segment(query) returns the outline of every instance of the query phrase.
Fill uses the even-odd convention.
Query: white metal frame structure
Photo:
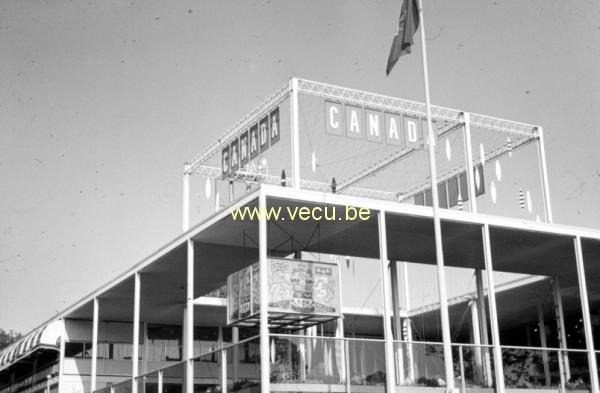
[[[407,262],[401,261],[403,282],[399,282],[396,267],[389,271],[390,258],[395,258],[389,251],[386,218],[394,215],[432,220],[436,241],[436,265],[439,284],[443,334],[441,343],[443,347],[446,388],[451,391],[455,390],[452,345],[449,329],[441,223],[470,224],[480,229],[483,252],[482,263],[486,268],[476,270],[477,295],[471,306],[476,347],[492,349],[493,369],[487,349],[477,360],[484,364],[488,387],[495,378],[498,393],[509,390],[504,385],[502,350],[494,281],[494,253],[491,229],[515,230],[561,236],[572,240],[586,341],[585,351],[589,362],[591,391],[600,393],[586,278],[582,239],[600,240],[600,231],[553,224],[542,129],[536,126],[419,103],[301,79],[293,78],[200,154],[185,165],[183,177],[183,233],[175,239],[109,283],[98,289],[50,320],[68,318],[91,305],[92,349],[90,391],[98,391],[98,347],[100,312],[105,310],[104,296],[133,281],[133,292],[129,292],[133,304],[132,325],[132,350],[130,380],[132,393],[138,393],[140,374],[139,358],[140,326],[143,302],[142,280],[149,269],[162,258],[171,257],[181,251],[185,256],[185,271],[182,283],[184,314],[183,357],[185,393],[194,392],[194,321],[198,314],[194,312],[201,303],[194,292],[196,270],[203,261],[199,251],[203,246],[198,238],[230,217],[230,210],[254,204],[262,211],[274,200],[298,203],[364,207],[376,213],[380,273],[382,278],[383,320],[386,386],[388,392],[397,391],[406,376],[414,380],[413,357],[413,337],[409,330],[408,339],[393,338],[392,319],[398,336],[400,319],[410,317],[409,313],[399,316],[399,292],[403,294],[408,309]],[[338,193],[333,193],[328,184],[301,179],[300,168],[298,110],[298,97],[300,93],[362,105],[378,109],[399,111],[446,122],[446,129],[463,126],[466,157],[465,167],[470,167],[477,163],[471,150],[471,126],[522,136],[523,141],[533,139],[538,141],[543,196],[547,222],[538,222],[478,213],[472,170],[467,170],[471,208],[469,212],[429,207],[399,203],[403,197],[394,193],[353,187],[351,181]],[[199,175],[213,179],[222,177],[220,169],[207,164],[207,159],[215,154],[242,130],[287,98],[290,98],[291,161],[293,169],[289,184],[281,186],[279,177],[239,170],[226,179],[251,183],[257,187],[198,224],[190,224],[190,193],[193,176]],[[258,220],[257,252],[260,269],[260,322],[259,326],[260,390],[268,393],[271,389],[271,334],[268,321],[268,283],[267,268],[270,236],[267,220]],[[568,380],[569,361],[565,333],[565,320],[558,278],[552,277],[554,301],[560,341],[558,348],[562,388]],[[398,351],[393,347],[399,341],[407,346],[407,374],[399,373],[397,380]],[[228,378],[228,354],[223,348],[218,348],[221,360],[218,378],[224,386]],[[340,317],[336,339],[343,340],[345,356],[349,356],[348,345],[350,338],[344,338],[343,323]],[[387,157],[378,164],[366,169],[366,173],[374,173],[384,167],[393,158]],[[163,370],[158,370],[158,393],[162,393],[164,377]],[[436,185],[435,164],[431,153],[432,181]],[[352,391],[347,370],[344,391]],[[232,347],[238,344],[238,331],[234,329]],[[64,340],[61,340],[60,359],[64,359]],[[506,151],[488,152],[490,158]],[[488,327],[491,333],[491,348],[487,341]],[[219,329],[219,343],[223,343],[223,331]],[[237,352],[230,356],[236,364]],[[431,187],[436,202],[436,187]],[[486,295],[489,309],[488,317],[485,302]],[[484,276],[487,282],[487,292],[484,287]]]

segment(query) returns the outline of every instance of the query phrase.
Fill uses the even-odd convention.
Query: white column
[[[588,352],[588,360],[590,375],[591,388],[592,392],[596,393],[600,392],[600,388],[598,378],[596,356],[594,348],[591,319],[590,314],[584,263],[582,251],[581,236],[576,236],[574,240],[578,278],[579,287],[584,328],[585,334],[586,344]]]
[[[378,215],[379,229],[379,242],[380,260],[381,280],[383,303],[383,322],[385,345],[386,373],[386,392],[395,392],[395,374],[394,349],[390,310],[391,306],[391,296],[389,288],[390,281],[389,277],[388,268],[389,261],[388,257],[386,228],[385,211],[380,211]]]
[[[473,343],[476,347],[474,348],[475,362],[476,367],[474,371],[476,382],[479,378],[485,380],[485,375],[483,365],[483,360],[481,344],[480,324],[478,308],[476,301],[471,301],[470,305],[471,319],[472,332],[473,338]]]
[[[292,174],[292,187],[296,188],[300,188],[300,169],[299,136],[299,122],[298,85],[298,78],[292,78],[290,82],[290,87],[291,91],[290,100],[291,130],[291,146],[292,152],[291,156]]]
[[[410,379],[410,383],[414,383],[415,379],[415,366],[414,359],[413,346],[411,342],[413,341],[412,326],[412,319],[409,317],[410,305],[409,280],[408,275],[408,262],[401,262],[402,268],[402,273],[404,292],[404,308],[407,315],[406,318],[406,341],[409,341],[406,348],[407,350],[407,358],[408,378]]]
[[[477,213],[477,206],[476,199],[475,184],[473,170],[473,158],[472,149],[470,121],[470,114],[466,112],[463,113],[464,129],[465,160],[466,170],[466,174],[468,182],[468,190],[467,190],[471,208],[471,212]]]
[[[157,380],[158,388],[158,392],[156,393],[163,393],[163,370],[159,370],[158,373],[158,382]]]
[[[344,364],[342,365],[340,374],[346,385],[348,391],[350,384],[350,376],[347,372],[348,355],[344,332],[344,315],[342,311],[343,309],[343,293],[340,262],[338,257],[336,257],[336,262],[338,274],[337,276],[338,280],[340,301],[340,317],[337,318],[335,335],[338,340],[335,341],[335,346],[336,356],[339,354]],[[299,346],[303,347],[302,352],[300,353],[305,353],[304,339],[301,339]],[[305,374],[305,369],[300,372]]]
[[[137,378],[139,374],[139,335],[140,313],[140,273],[136,272],[134,275],[134,298],[133,333],[132,363],[132,393],[138,393],[138,389]]]
[[[481,339],[481,343],[483,346],[481,350],[483,354],[484,366],[484,377],[488,387],[492,386],[492,375],[490,354],[488,344],[489,346],[488,320],[487,316],[484,285],[483,278],[483,271],[479,269],[475,269],[477,296],[477,305],[479,316],[479,331]]]
[[[94,392],[96,390],[97,368],[97,356],[98,339],[99,309],[99,305],[98,298],[94,296],[93,301],[93,309],[92,332],[92,343],[91,366],[91,381],[90,392]]]
[[[400,305],[399,285],[398,276],[397,261],[391,261],[390,265],[391,287],[393,311],[394,325],[394,336],[397,341],[402,341],[402,323],[400,313],[401,308]],[[399,384],[402,385],[405,383],[403,351],[403,348],[399,343],[394,349],[396,364],[396,372]]]
[[[220,375],[221,393],[227,393],[227,351],[223,349],[224,345],[223,338],[223,327],[218,325],[218,341],[217,348],[219,348],[220,352],[219,360],[220,364]]]
[[[194,356],[193,349],[194,333],[193,335],[194,319],[194,243],[192,239],[188,239],[187,242],[187,290],[185,318],[185,338],[184,342],[186,358],[186,385],[185,383],[186,389],[185,393],[193,393],[194,389],[194,365],[192,360]]]
[[[59,351],[59,359],[58,382],[58,393],[63,393],[63,378],[64,370],[65,348],[65,342],[67,337],[66,330],[66,321],[63,317],[62,322],[61,333]],[[11,386],[13,385],[13,381],[11,381]]]
[[[538,321],[540,340],[541,347],[547,348],[547,339],[545,325],[543,310],[543,303],[537,306]],[[551,386],[550,374],[549,363],[549,358],[547,350],[543,349],[542,352],[542,360],[546,386]]]
[[[239,353],[239,345],[235,345],[231,348],[233,348],[232,361],[233,365],[232,376],[233,380],[232,383],[236,383],[238,375]],[[239,328],[237,327],[232,327],[232,344],[237,344],[239,341]]]
[[[148,344],[148,324],[147,322],[143,322],[143,344],[142,365],[142,371],[144,375],[148,373],[148,355],[149,351]]]
[[[566,350],[567,348],[567,344],[564,315],[559,277],[554,277],[552,281],[553,287],[553,295],[555,311],[555,317],[557,325],[559,344],[559,348]],[[563,383],[571,379],[568,352],[563,352],[559,362],[559,366],[563,367],[561,378],[564,376],[564,381],[561,380]]]
[[[270,393],[270,358],[269,339],[268,316],[268,280],[267,267],[268,269],[267,252],[268,242],[267,235],[267,224],[266,217],[259,218],[259,263],[260,285],[260,335],[261,381],[261,392]],[[262,189],[259,195],[259,211],[266,211],[266,196]]]
[[[538,135],[538,144],[540,164],[540,170],[544,205],[546,218],[547,222],[553,223],[552,207],[551,207],[549,186],[547,170],[547,166],[545,152],[544,140],[543,131],[542,127],[537,127]]]
[[[492,340],[494,359],[494,365],[496,380],[496,391],[500,393],[504,393],[505,389],[502,356],[500,345],[499,331],[496,302],[491,246],[491,242],[489,228],[489,224],[484,224],[483,228],[484,256],[488,287],[488,300],[490,313]]]
[[[185,233],[189,228],[190,202],[190,179],[191,175],[190,172],[190,168],[191,168],[189,163],[185,163],[184,166],[183,182],[182,205],[182,226]]]

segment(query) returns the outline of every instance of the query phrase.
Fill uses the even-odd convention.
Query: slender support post
[[[349,340],[345,339],[344,342],[345,356],[346,354],[344,361],[346,376],[346,393],[350,393],[351,391],[351,376],[350,357],[349,344]]]
[[[429,85],[426,47],[425,28],[423,13],[423,1],[419,0],[419,15],[421,27],[420,31],[422,51],[423,70],[425,90],[427,120],[428,136],[430,175],[431,181],[433,214],[437,269],[440,303],[440,311],[442,330],[444,360],[446,383],[446,389],[449,393],[454,391],[454,371],[452,354],[450,328],[448,306],[446,282],[442,241],[441,221],[439,215],[439,203],[437,177],[437,171],[435,159],[435,146],[436,142],[433,129]]]
[[[538,321],[540,340],[541,347],[547,348],[547,338],[544,319],[543,306],[542,304],[537,306]],[[546,386],[550,387],[551,383],[549,363],[549,358],[547,350],[544,349],[542,352],[542,360]]]
[[[189,163],[185,163],[184,166],[183,182],[182,205],[182,226],[185,233],[189,228],[190,203],[190,180],[191,174],[190,172],[191,168]]]
[[[132,363],[132,393],[138,393],[138,389],[137,378],[139,374],[139,336],[140,314],[140,294],[141,290],[140,279],[140,273],[136,272],[134,275],[134,298],[133,333]]]
[[[553,218],[550,197],[549,184],[547,170],[547,165],[546,160],[544,140],[543,131],[542,127],[537,127],[538,135],[538,142],[537,144],[539,152],[540,164],[540,169],[541,179],[543,191],[543,198],[545,211],[546,221],[552,224]]]
[[[91,366],[91,381],[90,392],[94,392],[96,390],[97,370],[97,364],[98,350],[97,352],[98,342],[99,306],[98,298],[94,296],[93,301],[93,309],[92,332],[92,343]]]
[[[62,322],[60,342],[59,351],[59,359],[58,382],[58,393],[65,393],[63,390],[63,378],[64,370],[65,348],[65,342],[67,337],[66,330],[66,322],[63,318],[61,321]],[[15,381],[11,380],[11,387],[14,386],[14,382]],[[14,374],[12,374],[10,378],[14,378]],[[12,393],[12,388],[11,389],[11,393]]]
[[[267,233],[267,220],[264,216],[259,218],[259,249],[260,301],[260,346],[261,378],[261,392],[270,393],[270,357],[269,338],[268,315],[268,276],[267,272],[268,268],[267,251],[268,244]],[[266,196],[262,189],[259,195],[259,212],[266,211]]]
[[[185,317],[185,341],[184,341],[186,360],[186,388],[185,393],[194,393],[194,366],[193,359],[194,355],[193,350],[194,335],[193,331],[194,323],[194,243],[192,239],[187,239],[187,271],[186,275],[187,279],[187,291]]]
[[[581,237],[577,235],[574,239],[575,252],[579,286],[582,312],[585,335],[586,345],[588,353],[588,363],[590,375],[591,388],[592,392],[596,393],[600,392],[600,388],[598,378],[597,365],[593,339],[591,319],[589,307],[587,286],[585,274],[585,269],[582,248]]]
[[[237,380],[238,376],[239,352],[239,346],[235,345],[231,348],[234,348],[232,356],[233,367],[232,374],[233,381],[232,382],[234,385]],[[239,341],[239,328],[237,327],[232,327],[232,344],[237,344]]]
[[[218,342],[217,346],[220,351],[220,360],[219,358],[220,366],[220,377],[221,393],[227,393],[227,350],[223,349],[224,345],[223,340],[223,327],[218,325]]]
[[[394,325],[394,338],[398,341],[402,341],[402,323],[400,313],[401,308],[400,303],[398,275],[397,261],[391,261],[390,264],[391,286],[393,311]],[[400,343],[394,347],[396,366],[396,372],[398,383],[402,386],[405,382],[403,355],[403,348]]]
[[[471,211],[473,213],[477,213],[477,207],[475,187],[475,183],[473,171],[473,157],[472,150],[471,131],[471,127],[470,114],[466,112],[463,113],[464,131],[464,141],[466,157],[465,156],[466,173],[468,184],[467,190],[470,203]]]
[[[290,87],[291,91],[290,102],[291,126],[291,142],[292,156],[292,187],[298,189],[300,188],[300,158],[299,147],[299,115],[298,92],[298,78],[292,78],[290,82]]]
[[[148,342],[148,324],[147,322],[143,322],[143,345],[142,366],[142,370],[144,375],[148,373],[148,355],[149,351]],[[145,393],[145,388],[144,389],[144,393]],[[145,387],[145,383],[144,386]]]
[[[406,347],[407,353],[407,361],[408,365],[407,369],[408,373],[409,383],[413,383],[415,380],[415,368],[413,347],[412,343],[413,339],[412,328],[412,322],[409,316],[410,304],[409,282],[408,273],[408,262],[401,262],[404,293],[404,308],[406,313],[406,317],[405,321],[406,325],[406,336],[404,339],[409,342]]]
[[[158,373],[158,378],[157,382],[158,388],[158,392],[156,393],[163,393],[163,370],[159,370]]]
[[[337,319],[335,335],[337,339],[335,342],[336,359],[342,359],[343,363],[347,363],[347,353],[346,348],[344,344],[345,340],[344,339],[345,336],[344,331],[344,316],[341,309],[337,311],[339,311],[340,315]],[[338,274],[338,280],[340,300],[340,307],[342,307],[343,297],[343,289],[341,286],[342,281],[341,276],[341,270],[339,261],[339,257],[337,257],[336,262]],[[348,388],[350,384],[350,377],[345,366],[340,368],[341,372],[340,373],[343,380]]]
[[[554,277],[552,281],[555,316],[557,327],[559,343],[559,348],[566,350],[567,346],[565,323],[562,299],[559,277]],[[571,378],[568,354],[566,351],[561,353],[559,360],[559,367],[561,367],[561,385],[564,392],[564,383],[570,380]]]
[[[229,182],[229,201],[230,203],[234,201],[235,197],[235,186],[233,181],[231,179]]]
[[[391,306],[391,296],[389,288],[390,283],[388,270],[389,259],[388,259],[386,227],[385,212],[381,210],[378,215],[379,227],[379,242],[380,258],[381,280],[383,303],[383,322],[385,345],[386,373],[386,392],[395,392],[395,376],[394,347],[392,331],[390,310]]]
[[[465,380],[464,363],[463,349],[462,345],[459,345],[459,359],[460,367],[461,387],[461,391],[462,393],[466,393],[466,384]]]
[[[499,329],[498,322],[496,301],[491,246],[491,240],[490,235],[489,226],[486,222],[483,226],[484,255],[486,274],[487,272],[488,294],[488,300],[490,313],[492,340],[494,359],[494,364],[496,380],[496,391],[499,393],[504,393],[505,389],[504,380],[504,373],[503,369],[502,354],[500,346]]]
[[[482,349],[484,364],[484,377],[488,387],[492,386],[492,374],[489,347],[488,348],[489,343],[488,322],[485,299],[485,295],[483,277],[483,271],[478,268],[475,272],[476,280],[478,312],[479,312],[479,330],[481,339],[481,343],[484,347]]]
[[[483,382],[485,381],[485,374],[483,366],[483,358],[482,354],[488,348],[482,349],[481,344],[480,323],[477,303],[473,300],[470,304],[472,333],[473,339],[473,344],[475,345],[474,352],[475,364],[476,366],[474,372],[475,380],[478,381],[479,380]]]

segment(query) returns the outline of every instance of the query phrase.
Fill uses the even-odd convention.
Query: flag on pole
[[[413,37],[419,26],[418,4],[418,0],[404,0],[403,3],[399,20],[399,25],[393,40],[387,64],[386,75],[389,75],[392,69],[400,57],[405,54],[411,53],[411,47],[413,44]]]

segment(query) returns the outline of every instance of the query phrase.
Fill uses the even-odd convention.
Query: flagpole
[[[440,304],[444,360],[447,392],[454,392],[454,372],[451,343],[446,282],[443,251],[442,244],[441,221],[439,215],[439,205],[437,179],[437,173],[435,161],[435,146],[436,142],[433,131],[431,109],[426,44],[425,29],[422,0],[418,0],[418,12],[421,29],[422,59],[425,90],[427,123],[428,133],[429,159],[431,179],[432,199],[437,268]]]

